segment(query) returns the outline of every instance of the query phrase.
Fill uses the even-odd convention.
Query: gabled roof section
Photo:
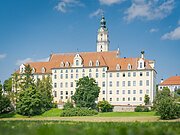
[[[168,78],[161,83],[160,85],[180,85],[180,76],[173,76],[169,78]]]

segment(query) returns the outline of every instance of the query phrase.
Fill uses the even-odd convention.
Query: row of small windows
[[[60,88],[67,87],[65,88],[70,87],[74,87],[74,83],[73,82],[67,83],[69,82],[65,82],[63,86],[63,83],[61,81],[60,86]],[[56,82],[55,84],[54,82],[54,88],[57,88],[58,87]]]
[[[60,96],[65,95],[69,95],[70,93],[71,97],[74,93],[73,91],[67,92],[69,91],[62,92],[64,91],[60,91]],[[57,91],[54,91],[54,97],[57,97]]]
[[[126,85],[127,82],[127,86],[136,86],[136,82],[138,81],[122,81],[122,87],[125,87]],[[113,82],[111,81],[109,81],[109,87],[112,87],[113,86]],[[120,86],[120,82],[118,81],[116,81],[116,87],[119,87]],[[143,86],[143,82],[141,79],[139,82],[139,86]],[[150,85],[149,80],[146,80],[146,86],[149,86]],[[102,82],[102,87],[105,87],[105,81]]]
[[[143,90],[138,90],[140,91],[136,90],[122,90],[121,94],[122,93],[123,94],[143,94]],[[114,91],[115,93],[114,94],[120,94],[120,92],[120,90],[118,90]],[[111,89],[110,91],[109,89],[109,94],[113,94],[113,92]],[[103,89],[102,94],[106,94],[106,91],[104,90]],[[146,94],[149,94],[149,89],[147,89],[146,92]]]
[[[138,99],[135,97],[131,97],[133,98],[129,97],[127,98],[123,97],[122,100],[123,101],[137,101]],[[142,101],[143,99],[144,98],[140,97],[139,96],[139,101]],[[109,98],[109,101],[113,101],[113,98]],[[120,98],[116,98],[116,101],[120,101]],[[102,99],[105,100],[105,98]]]
[[[63,63],[65,62],[61,62],[60,67],[69,67],[70,65],[70,63],[69,62]],[[75,65],[78,66],[80,65],[80,62],[78,58],[76,61],[75,59]],[[95,66],[100,66],[100,63],[97,59]],[[93,66],[93,62],[91,60],[89,63],[89,66]]]
[[[134,76],[132,77],[136,77],[137,73],[136,72],[130,73],[132,72],[128,72],[127,75],[129,77]],[[143,76],[143,72],[139,72],[139,76]],[[116,77],[120,77],[120,73],[116,73]],[[113,74],[111,73],[109,73],[109,77],[113,77]],[[122,77],[126,77],[126,73],[124,73],[123,72]],[[146,72],[146,76],[149,76],[149,72]]]

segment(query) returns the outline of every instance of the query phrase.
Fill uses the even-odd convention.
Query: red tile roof
[[[116,65],[119,64],[121,68],[119,69],[122,70],[126,70],[128,69],[128,65],[129,63],[132,67],[132,70],[136,70],[138,66],[138,60],[141,58],[118,58],[117,55],[117,51],[109,51],[107,52],[80,52],[79,54],[81,57],[83,61],[83,66],[86,67],[90,67],[89,64],[90,60],[91,61],[93,62],[93,66],[96,66],[96,63],[97,59],[100,63],[100,66],[105,66],[109,67],[109,71],[113,71],[116,70]],[[48,62],[31,62],[26,64],[30,64],[31,67],[35,69],[35,73],[42,73],[41,70],[44,67],[46,69],[46,73],[51,73],[51,69],[54,68],[60,68],[60,67],[61,62],[65,62],[64,63],[68,62],[71,65],[69,66],[70,68],[72,66],[74,58],[77,53],[63,53],[59,54],[51,54],[50,58]],[[145,69],[152,69],[152,68],[149,64],[150,61],[149,60],[145,60],[146,65]],[[65,68],[69,68],[68,67],[64,67]],[[61,68],[64,68],[62,67]]]
[[[163,81],[160,85],[180,85],[180,76],[173,76]]]

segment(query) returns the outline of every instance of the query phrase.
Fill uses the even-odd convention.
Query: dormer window
[[[42,66],[41,72],[44,73],[45,73],[46,69],[43,67]]]
[[[142,62],[140,62],[140,68],[144,67],[143,66]]]
[[[80,55],[78,54],[76,54],[74,58],[74,61],[72,66],[75,67],[83,67],[82,62],[83,64],[83,61]]]
[[[66,62],[65,66],[68,67],[69,67],[70,63],[69,65],[69,62]]]
[[[91,60],[89,63],[89,66],[93,66],[93,62]]]
[[[24,73],[25,71],[25,66],[26,65],[22,64],[19,69],[20,69],[20,73]]]
[[[79,66],[79,60],[76,60],[76,66]]]
[[[118,63],[116,66],[116,70],[120,70],[120,65]]]
[[[60,67],[64,67],[64,62],[61,62]]]
[[[97,59],[96,64],[97,67],[98,65],[99,67],[100,63]]]
[[[131,70],[132,68],[131,64],[128,64],[128,70]]]
[[[32,68],[32,74],[36,73],[35,72],[35,68]]]

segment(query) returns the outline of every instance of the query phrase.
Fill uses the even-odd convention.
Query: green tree
[[[72,97],[73,101],[74,100],[77,107],[85,107],[93,109],[97,106],[96,105],[95,100],[98,98],[100,90],[100,86],[99,88],[95,80],[95,79],[87,77],[82,77],[84,78],[80,78],[77,82],[77,86],[75,94]]]
[[[150,102],[150,97],[149,96],[145,94],[144,101],[145,105],[148,105]]]
[[[69,109],[74,108],[73,103],[68,100],[64,105],[63,108],[65,110]]]
[[[170,90],[166,87],[161,91],[159,91],[155,99],[154,103],[154,107],[158,115],[159,114],[162,120],[163,119],[171,119],[178,118],[180,115],[180,107],[176,102],[175,104],[174,99],[171,95]]]
[[[42,80],[38,79],[36,84],[36,88],[40,91],[42,95],[41,100],[43,102],[43,106],[45,110],[48,110],[53,107],[53,102],[52,104],[53,99],[52,92],[52,82],[50,77],[49,76],[47,77],[43,77]]]
[[[107,101],[99,101],[97,105],[98,110],[102,112],[111,112],[113,108],[113,106]]]
[[[4,91],[8,92],[6,93],[12,92],[12,78],[10,77],[9,79],[5,80],[3,85]]]
[[[11,111],[13,109],[11,105],[11,103],[9,99],[9,98],[4,95],[3,96],[2,85],[0,82],[0,114],[3,113]]]

